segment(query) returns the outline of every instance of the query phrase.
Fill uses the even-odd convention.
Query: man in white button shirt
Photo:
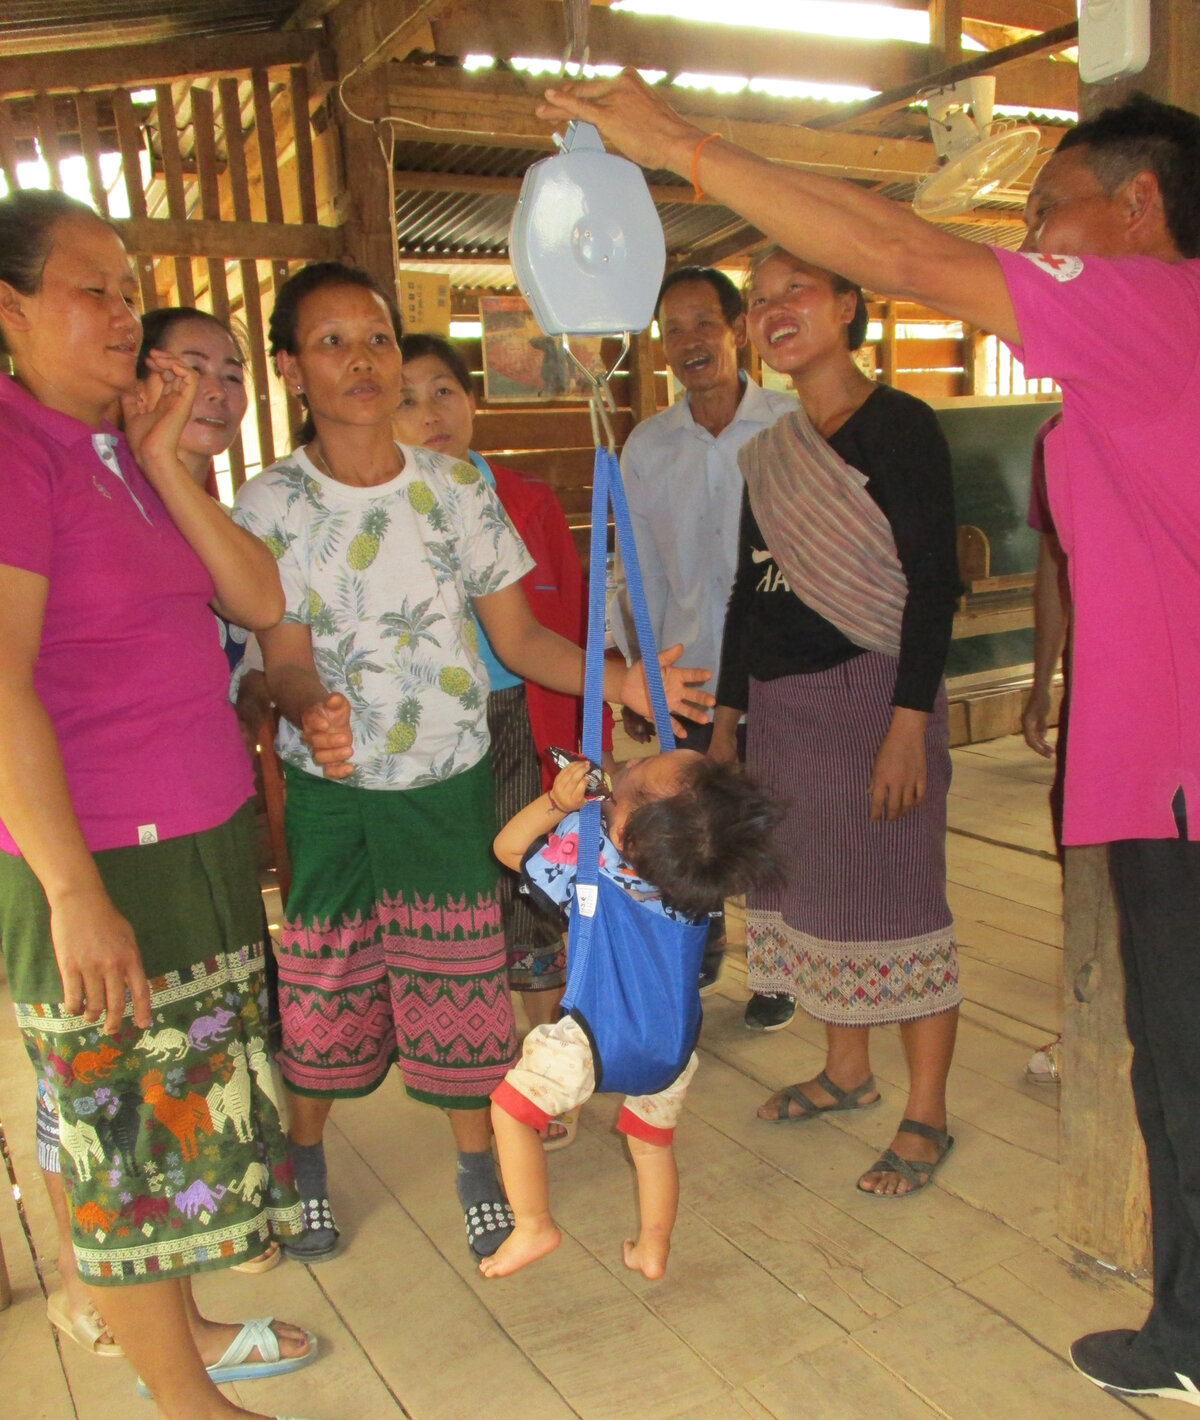
[[[684,399],[634,428],[623,450],[621,466],[652,626],[660,647],[683,643],[683,664],[710,667],[714,678],[703,688],[715,691],[727,601],[735,570],[743,482],[737,464],[738,451],[752,437],[796,406],[793,395],[764,390],[738,369],[738,350],[747,341],[741,294],[727,275],[711,267],[685,266],[667,275],[660,292],[656,313],[668,366],[685,391]],[[715,987],[723,953],[724,919],[714,919],[701,980],[702,991]],[[633,655],[637,643],[622,586],[613,614],[614,636],[623,651]],[[712,726],[692,724],[678,745],[705,752]],[[626,710],[622,720],[632,738],[644,743],[654,731],[644,719]]]

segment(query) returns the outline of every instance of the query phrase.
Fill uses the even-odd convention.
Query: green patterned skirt
[[[287,1158],[267,1052],[261,904],[254,876],[253,816],[248,805],[218,828],[154,844],[99,852],[94,856],[107,893],[134,929],[151,989],[151,1027],[145,1033],[134,1026],[130,1006],[115,1037],[63,1009],[44,892],[23,859],[0,854],[0,938],[17,1017],[42,1092],[52,1092],[58,1111],[61,1161],[80,1275],[100,1285],[156,1280],[233,1265],[261,1252],[272,1237],[285,1239],[301,1232],[300,1208]]]

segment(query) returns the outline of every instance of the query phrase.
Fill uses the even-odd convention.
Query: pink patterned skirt
[[[443,1108],[483,1108],[517,1055],[492,842],[495,830],[492,776],[487,756],[478,764],[446,781],[410,790],[382,791],[351,787],[288,768],[285,824],[293,870],[279,957],[283,1050],[279,1063],[289,1087],[304,1096],[349,1097],[372,1093],[397,1061],[409,1095]]]

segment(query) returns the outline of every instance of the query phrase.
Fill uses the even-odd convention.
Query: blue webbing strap
[[[651,627],[618,461],[614,453],[602,447],[596,450],[592,503],[587,636],[586,645],[582,752],[595,763],[600,763],[604,664],[608,508],[611,499],[617,536],[657,733],[663,753],[676,747],[654,637]],[[590,946],[598,886],[600,802],[588,803],[581,809],[576,881],[578,910],[575,936],[571,944],[571,965],[562,1007],[569,1010],[574,998],[572,982],[581,977]]]

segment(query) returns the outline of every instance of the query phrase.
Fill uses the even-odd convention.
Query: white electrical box
[[[1144,69],[1150,57],[1150,0],[1079,0],[1079,75],[1083,82],[1094,84],[1134,75]]]

